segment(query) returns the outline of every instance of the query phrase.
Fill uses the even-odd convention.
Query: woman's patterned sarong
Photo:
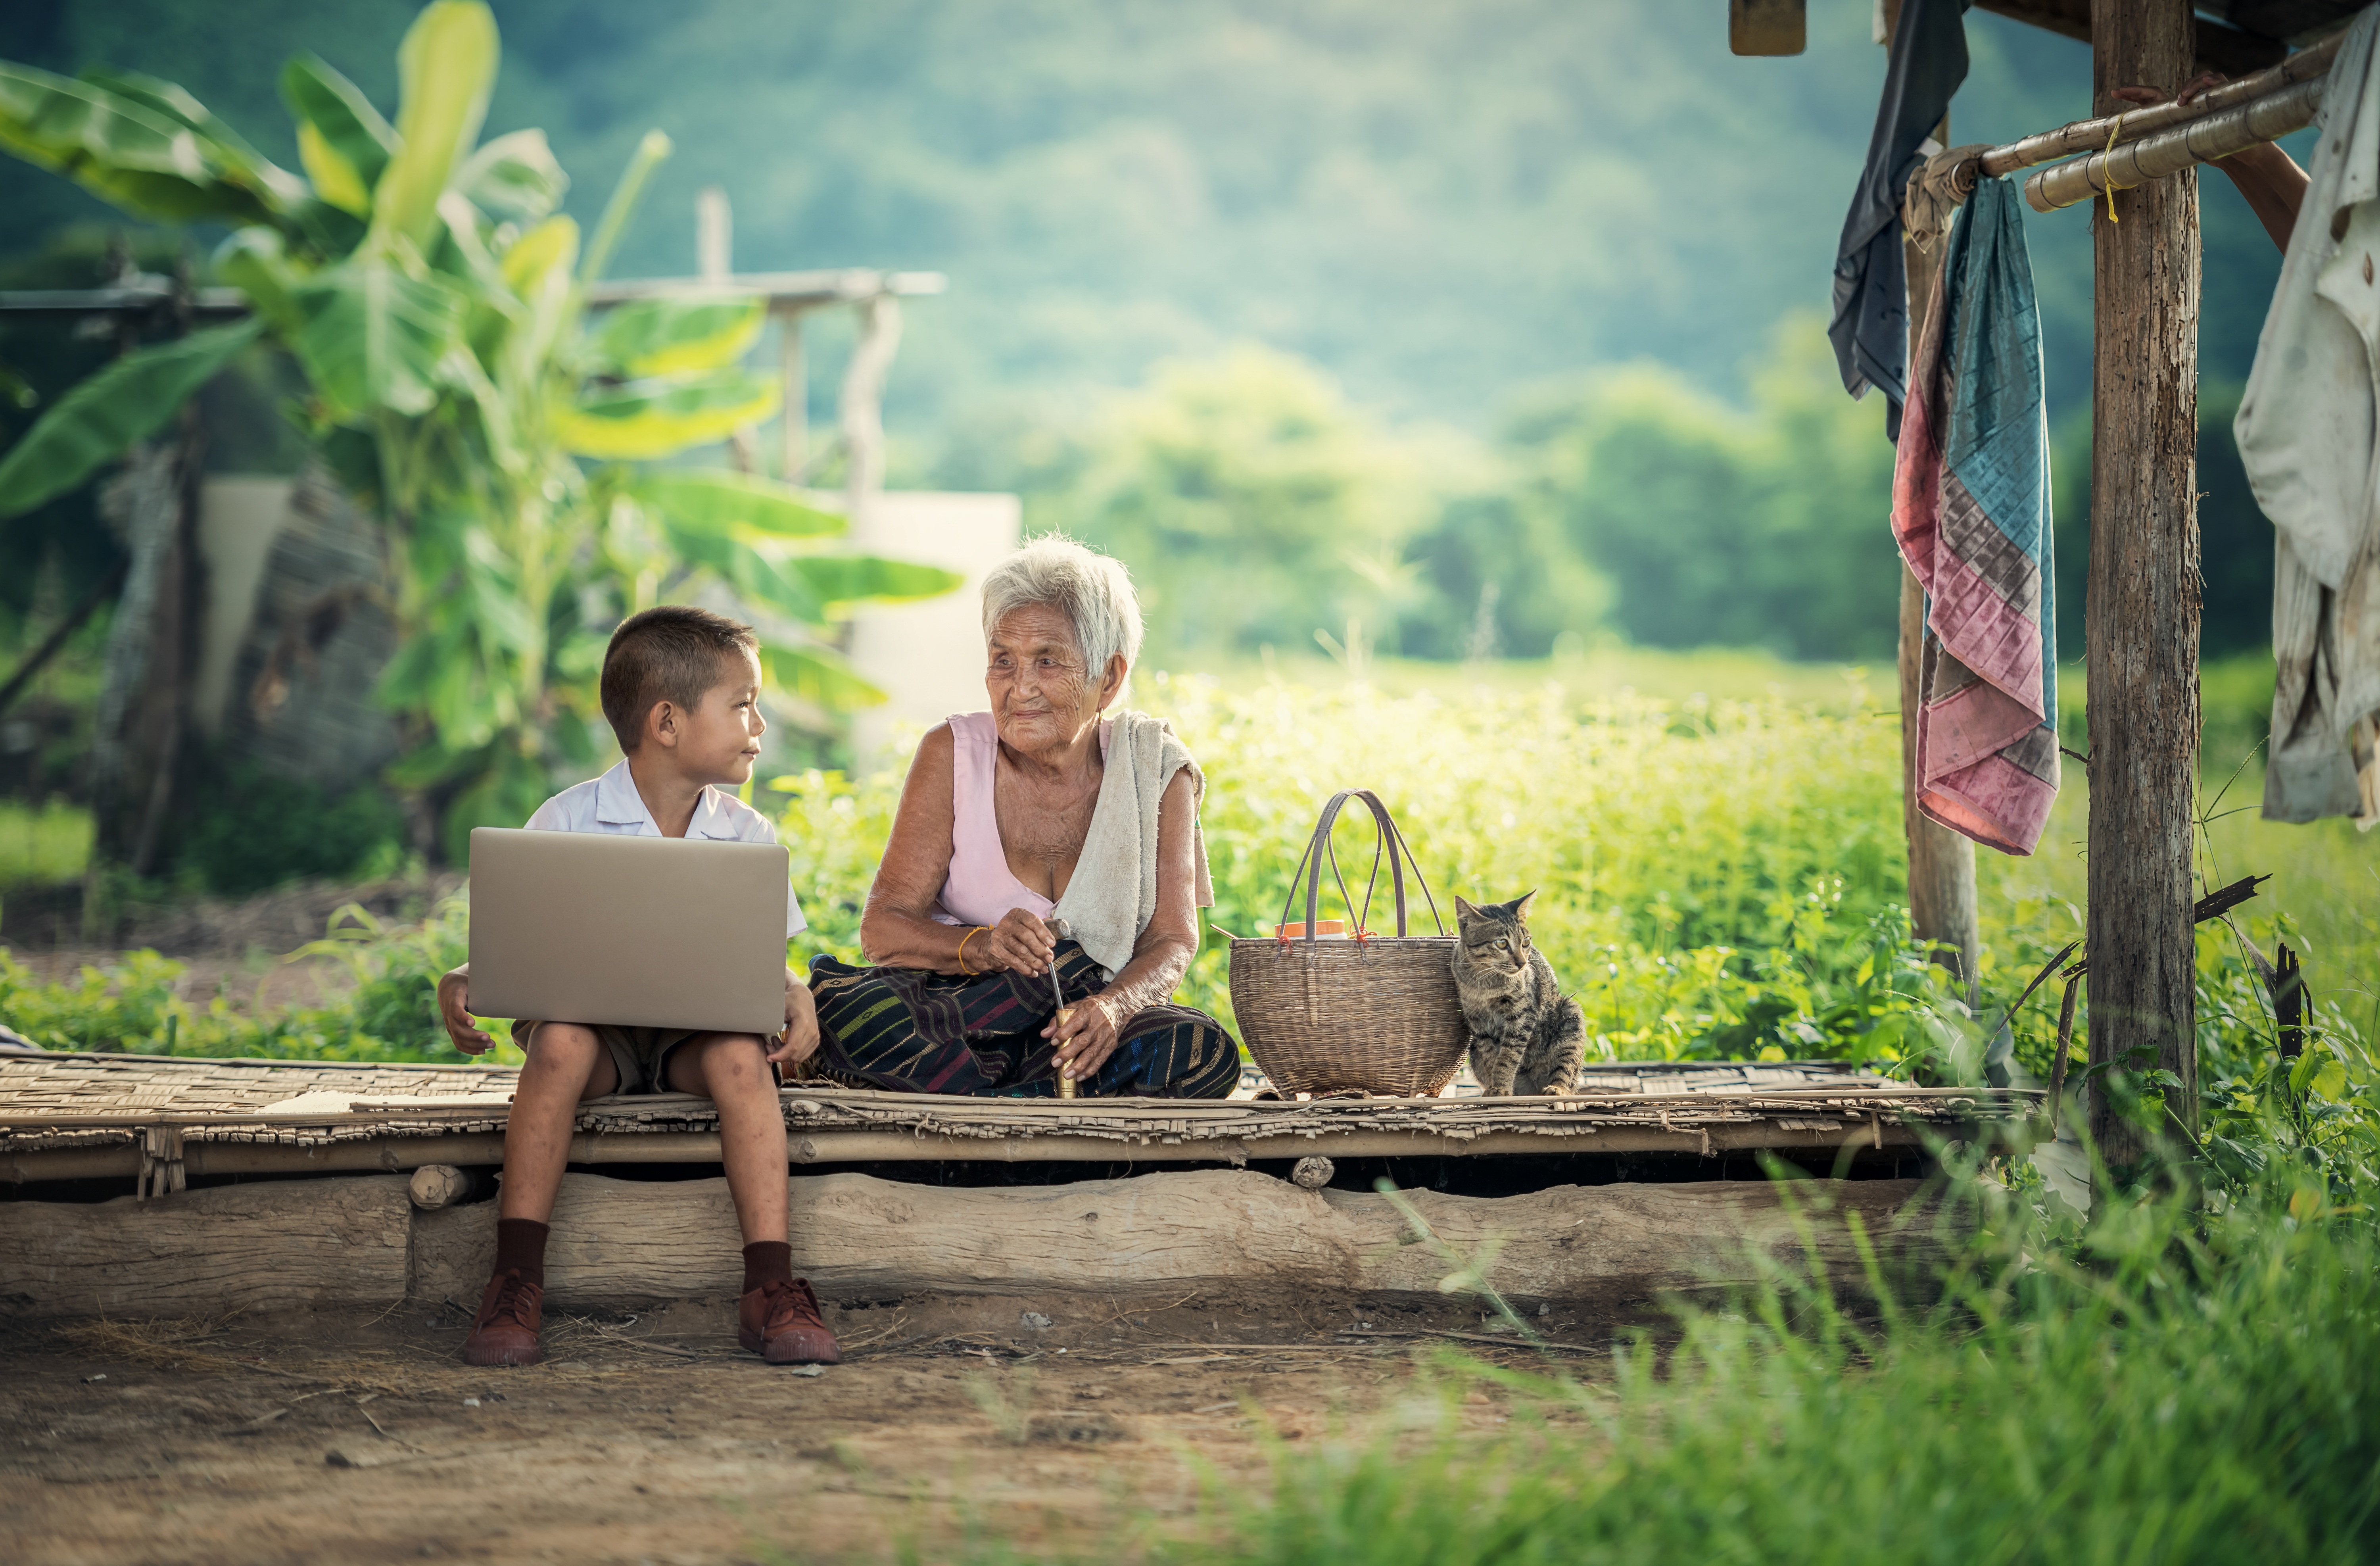
[[[813,1063],[823,1076],[881,1089],[954,1095],[1042,1098],[1056,1096],[1057,1083],[1051,1041],[1040,1035],[1057,1011],[1050,977],[1005,973],[964,977],[891,967],[856,967],[822,956],[813,960],[809,975],[822,1038]],[[1189,1007],[1162,1004],[1144,1009],[1119,1028],[1120,1045],[1093,1076],[1077,1083],[1080,1094],[1102,1097],[1227,1098],[1240,1079],[1238,1045],[1215,1020]],[[1099,965],[1070,940],[1058,945],[1054,963],[1070,1003],[1098,992],[1107,982]]]

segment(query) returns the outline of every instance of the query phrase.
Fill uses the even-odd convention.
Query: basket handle
[[[1389,857],[1400,938],[1408,934],[1408,913],[1403,871],[1412,853],[1388,809],[1374,791],[1361,789],[1338,791],[1327,803],[1310,843],[1292,879],[1281,922],[1286,923],[1294,905],[1297,880],[1302,873],[1305,880],[1305,940],[1310,945],[1318,937],[1319,873],[1327,856],[1342,899],[1359,931],[1364,929],[1382,851]],[[1363,911],[1358,913],[1336,861],[1330,835],[1342,807],[1351,797],[1362,800],[1374,818],[1378,835]],[[1412,868],[1440,936],[1445,933],[1442,918],[1416,861]]]

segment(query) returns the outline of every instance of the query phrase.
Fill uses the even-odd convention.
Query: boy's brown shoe
[[[818,1307],[815,1296],[806,1280],[775,1281],[743,1294],[739,1304],[739,1341],[746,1350],[758,1353],[771,1364],[839,1364],[839,1349]]]
[[[541,1285],[525,1280],[516,1269],[497,1273],[490,1281],[464,1349],[465,1363],[474,1366],[533,1366],[541,1360],[539,1334],[541,1322]]]

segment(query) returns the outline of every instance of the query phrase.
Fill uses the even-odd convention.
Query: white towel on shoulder
[[[1128,710],[1114,716],[1105,754],[1102,785],[1082,854],[1052,917],[1066,918],[1082,949],[1111,977],[1130,961],[1140,934],[1154,915],[1157,900],[1160,803],[1176,771],[1188,770],[1193,791],[1193,865],[1196,906],[1210,907],[1214,902],[1198,810],[1203,803],[1204,773],[1165,721]]]

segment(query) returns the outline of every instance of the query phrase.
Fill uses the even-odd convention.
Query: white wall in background
[[[194,718],[210,737],[220,734],[232,694],[231,686],[242,643],[250,624],[273,540],[285,522],[294,480],[281,476],[215,476],[205,479],[201,490],[198,532],[199,550],[205,567],[205,608],[199,664],[193,692]]]
[[[855,524],[848,538],[854,551],[933,564],[966,574],[961,588],[940,599],[862,613],[853,620],[850,660],[860,674],[890,694],[888,704],[856,715],[852,738],[860,771],[883,763],[895,724],[929,726],[954,713],[981,710],[986,705],[979,592],[983,574],[1017,547],[1021,539],[1022,504],[1014,494],[887,492],[876,497],[865,520]]]

